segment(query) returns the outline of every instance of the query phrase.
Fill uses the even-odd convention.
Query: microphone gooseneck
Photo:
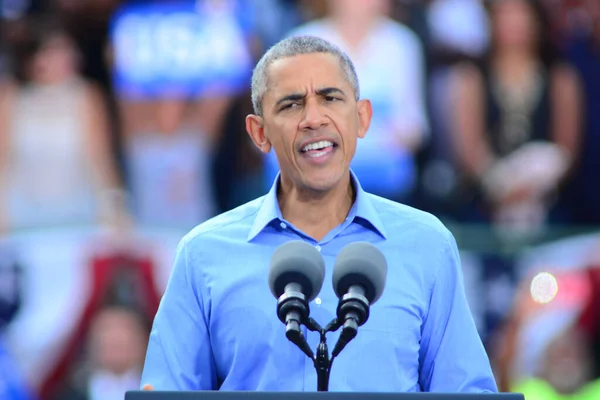
[[[340,322],[342,327],[341,333],[332,353],[332,357],[336,357],[351,340],[355,338],[358,332],[358,327],[363,325],[369,317],[369,301],[364,297],[365,291],[363,285],[353,285],[349,287],[349,292],[343,296],[338,305],[337,312],[337,318]]]
[[[337,310],[337,327],[343,327],[332,354],[334,359],[340,353],[349,342],[355,338],[358,333],[358,328],[368,320],[370,308],[382,295],[387,275],[387,263],[381,251],[371,244],[366,242],[355,242],[343,248],[336,258],[332,281],[335,292],[339,299]]]
[[[288,340],[298,346],[305,355],[312,359],[317,375],[317,391],[328,391],[330,371],[333,361],[351,340],[357,336],[359,327],[368,321],[370,306],[379,299],[383,291],[387,274],[387,264],[384,256],[376,247],[366,242],[356,242],[345,247],[337,256],[332,278],[333,288],[339,300],[335,318],[324,329],[310,315],[309,304],[320,292],[324,279],[325,267],[322,255],[311,245],[299,240],[286,243],[277,248],[272,257],[269,272],[269,286],[272,293],[277,300],[277,316],[285,326],[285,333]],[[310,348],[302,331],[302,324],[310,331],[319,332],[320,341],[315,354]],[[330,358],[325,333],[337,331],[341,326],[342,330]]]
[[[309,357],[313,360],[314,356],[300,327],[309,323],[309,302],[316,297],[321,289],[324,280],[325,268],[322,256],[314,247],[302,241],[298,240],[287,242],[276,249],[271,259],[268,279],[271,292],[277,299],[277,316],[286,327],[285,333],[288,340],[295,344]]]

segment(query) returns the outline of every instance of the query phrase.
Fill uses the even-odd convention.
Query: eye
[[[295,102],[291,103],[290,103],[283,105],[280,109],[280,111],[283,111],[289,109],[296,108],[294,107],[299,106],[299,103]]]
[[[325,100],[328,102],[334,102],[340,100],[339,98],[332,96],[325,96]]]

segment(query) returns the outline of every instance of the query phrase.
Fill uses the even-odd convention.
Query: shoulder
[[[18,90],[18,83],[13,80],[14,79],[8,78],[0,77],[0,96],[14,95]]]
[[[420,47],[421,45],[421,41],[418,35],[411,29],[405,25],[389,18],[383,18],[379,26],[382,33],[387,37],[396,39],[410,45]]]
[[[451,78],[457,79],[462,81],[477,82],[482,82],[484,74],[479,66],[472,62],[466,61],[457,64],[451,68]]]
[[[4,79],[0,78],[0,107],[4,108],[14,101],[17,96],[19,92],[19,87],[18,83],[10,79]]]
[[[486,82],[486,76],[480,67],[471,62],[462,62],[451,68],[449,75],[450,93],[457,94],[480,95],[485,90]]]
[[[0,155],[9,147],[7,141],[10,135],[11,127],[14,119],[14,115],[17,111],[16,109],[18,102],[19,87],[16,83],[8,79],[4,80],[0,79],[0,146],[5,147],[0,149]],[[0,164],[3,162],[0,158]]]
[[[264,200],[265,196],[262,196],[231,210],[218,215],[200,224],[194,228],[182,238],[181,245],[190,245],[234,232],[238,234],[244,232],[247,234]]]
[[[461,261],[457,243],[453,234],[439,218],[430,213],[376,196],[370,195],[373,206],[378,213],[386,235],[385,246],[393,255],[393,259],[402,260],[405,266],[422,279],[426,287],[433,288],[436,281],[441,281],[452,285],[460,274],[461,266]]]
[[[557,115],[562,115],[569,112],[573,113],[577,113],[578,100],[583,90],[582,84],[579,73],[569,64],[563,62],[559,62],[549,68],[547,81],[548,87],[548,92],[553,109],[557,112]]]
[[[96,83],[80,78],[81,79],[75,79],[72,83],[74,88],[77,89],[74,92],[79,100],[80,99],[85,112],[88,114],[96,113],[104,110],[106,106],[105,99],[105,95],[102,88]]]
[[[409,60],[415,61],[424,57],[424,48],[420,37],[409,27],[401,23],[386,17],[381,19],[374,31],[374,34],[378,42],[378,46],[385,46],[385,51],[400,57],[404,58],[403,62],[405,63]]]
[[[370,200],[377,211],[383,223],[390,240],[395,240],[405,235],[409,234],[414,239],[418,241],[425,241],[439,245],[452,245],[454,238],[452,234],[442,221],[437,217],[430,213],[368,193]]]
[[[93,82],[87,80],[81,79],[76,79],[72,84],[81,89],[81,93],[85,96],[86,100],[92,103],[97,103],[103,101],[104,95],[102,88],[97,84]]]
[[[576,69],[569,64],[565,62],[559,62],[549,68],[549,78],[551,83],[558,86],[572,85],[576,83],[578,75]]]

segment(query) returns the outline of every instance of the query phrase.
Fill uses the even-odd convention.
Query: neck
[[[523,48],[524,49],[498,49],[493,56],[493,61],[497,66],[506,68],[513,67],[517,67],[524,64],[529,65],[535,62],[536,58],[532,52],[527,49]]]
[[[331,19],[335,29],[350,48],[354,49],[358,47],[371,29],[377,18],[363,17],[359,16],[351,18],[347,17],[338,17],[334,15]]]
[[[493,67],[502,79],[508,83],[516,82],[520,81],[525,77],[529,75],[531,71],[535,68],[536,62],[535,58],[528,52],[520,51],[507,51],[503,52],[499,52],[494,57],[492,63]]]
[[[279,185],[278,200],[283,217],[299,229],[318,241],[322,240],[331,230],[342,223],[346,218],[355,199],[355,191],[350,179],[350,172],[331,190],[326,192],[311,191],[296,187],[292,182],[282,178]]]

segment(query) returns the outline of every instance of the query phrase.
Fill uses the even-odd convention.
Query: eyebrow
[[[345,96],[345,94],[341,89],[334,87],[325,87],[316,91],[316,94],[322,97],[328,96],[332,94],[337,94]],[[292,101],[302,100],[302,99],[306,98],[306,93],[293,93],[283,97],[277,101],[275,105],[278,106],[285,102]]]
[[[327,88],[318,89],[316,93],[321,96],[328,96],[332,94],[338,94],[344,96],[345,96],[345,93],[341,89],[334,87],[325,87]]]

